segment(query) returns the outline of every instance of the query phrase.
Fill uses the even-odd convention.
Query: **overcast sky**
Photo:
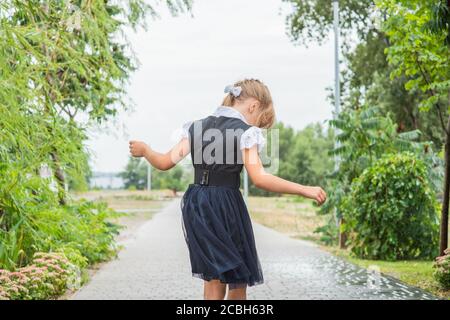
[[[128,139],[143,140],[159,151],[167,151],[174,142],[174,131],[187,121],[204,117],[213,112],[223,99],[223,90],[226,85],[243,78],[259,78],[268,85],[274,99],[277,118],[295,128],[300,129],[313,122],[323,122],[331,117],[332,107],[327,100],[326,88],[333,85],[333,49],[331,41],[322,46],[311,45],[307,48],[293,45],[285,32],[286,9],[279,0],[194,0],[192,14],[182,14],[175,18],[163,12],[161,19],[149,22],[148,32],[129,33],[132,47],[140,62],[140,68],[132,77],[128,91],[135,104],[134,111],[120,114],[116,124],[108,129],[98,129],[91,132],[88,147],[93,151],[92,167],[94,171],[122,171],[128,159]]]

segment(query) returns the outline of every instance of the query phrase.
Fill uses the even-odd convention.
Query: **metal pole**
[[[334,120],[335,118],[336,120],[340,112],[340,76],[339,53],[339,35],[340,31],[339,26],[339,0],[333,0],[334,32],[334,38],[335,72],[335,103],[333,115]],[[339,232],[339,248],[345,248],[346,242],[346,234],[342,232]],[[335,171],[339,170],[340,161],[340,157],[337,155],[335,155]],[[340,227],[344,222],[342,216],[337,223]],[[339,148],[340,144],[335,137],[335,148]],[[335,217],[337,218],[339,215],[338,209],[335,207]],[[339,135],[339,130],[336,128],[335,135]]]
[[[340,112],[340,77],[339,54],[339,0],[333,0],[334,30],[334,48],[335,70],[334,78],[335,84],[335,88],[334,92],[335,98],[334,110],[333,115],[333,119],[337,119]],[[334,159],[335,161],[335,171],[339,171],[339,165],[340,159],[338,155],[335,155]],[[335,138],[335,149],[339,147],[339,142]],[[336,136],[338,133],[338,129],[336,129],[335,134]]]
[[[340,34],[339,27],[339,0],[333,0],[334,25],[334,48],[335,54],[334,52],[335,58],[335,107],[333,117],[335,119],[337,118],[340,112],[340,76],[339,53],[339,32]],[[339,160],[337,155],[335,160],[337,170],[339,167]],[[338,145],[339,143],[336,139],[335,143]]]
[[[147,190],[150,191],[151,191],[151,166],[149,163],[147,166]]]

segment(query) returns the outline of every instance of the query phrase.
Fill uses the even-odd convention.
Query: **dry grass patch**
[[[93,201],[106,202],[109,207],[119,212],[131,212],[135,209],[140,211],[145,210],[151,211],[160,209],[168,200],[173,199],[172,192],[165,190],[146,191],[144,190],[131,191],[127,190],[97,190],[80,193],[74,193],[73,198],[84,198]]]
[[[137,228],[145,222],[151,219],[156,212],[157,212],[167,204],[169,200],[173,199],[173,193],[168,190],[157,190],[153,191],[137,190],[94,190],[82,193],[74,193],[73,198],[83,198],[97,202],[106,202],[109,207],[124,214],[113,221],[125,227],[118,238],[119,241],[129,237]]]
[[[295,238],[318,241],[321,236],[313,232],[316,228],[325,224],[327,216],[320,216],[316,214],[317,208],[313,205],[312,201],[302,199],[290,196],[283,196],[281,197],[249,197],[249,208],[252,219],[256,222]]]

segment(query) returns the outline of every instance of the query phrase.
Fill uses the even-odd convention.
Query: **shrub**
[[[434,265],[435,270],[434,275],[435,278],[444,290],[449,290],[450,288],[450,248],[449,248],[445,250],[445,254],[444,255],[437,258],[436,257],[436,261]]]
[[[438,227],[438,207],[436,198],[428,183],[427,176],[427,169],[425,163],[411,152],[392,154],[383,157],[363,172],[361,176],[353,181],[350,194],[344,198],[344,214],[346,221],[343,229],[349,232],[349,241],[353,253],[362,258],[391,260],[417,258],[429,258],[437,255]]]
[[[68,287],[78,280],[79,276],[79,269],[75,266],[61,253],[36,253],[31,264],[15,271],[0,270],[0,300],[39,300],[56,298],[65,292]]]
[[[84,200],[76,201],[70,201],[65,205],[59,205],[57,194],[51,190],[48,181],[37,176],[21,174],[14,166],[0,166],[0,291],[0,299],[41,299],[52,298],[64,292],[67,286],[73,288],[81,285],[81,271],[89,264],[107,260],[116,255],[117,247],[115,241],[115,236],[118,232],[119,227],[109,221],[118,215],[104,203],[96,203]],[[45,257],[37,257],[36,252],[52,252],[53,263]],[[59,256],[70,262],[62,261]]]
[[[43,245],[41,251],[57,251],[61,250],[70,255],[69,250],[77,250],[82,256],[86,258],[89,264],[95,263],[107,260],[116,255],[117,249],[115,241],[115,237],[118,233],[120,226],[110,222],[108,220],[118,215],[114,210],[108,208],[106,203],[96,203],[85,201],[81,201],[51,211],[49,215],[45,215],[39,214],[38,222],[40,230],[45,230],[46,227],[51,226],[57,229],[49,230],[46,239],[51,239],[50,243]],[[64,224],[60,223],[64,220]]]
[[[336,225],[336,221],[334,216],[330,214],[327,224],[324,225],[316,228],[313,233],[317,233],[321,235],[319,240],[324,244],[330,246],[338,243],[338,226]]]
[[[119,227],[108,220],[118,215],[103,203],[95,203],[82,200],[75,202],[71,201],[68,205],[49,207],[47,203],[33,207],[33,202],[26,202],[22,210],[12,210],[4,211],[3,218],[0,222],[0,267],[11,270],[29,263],[35,252],[56,252],[61,251],[74,261],[78,260],[77,264],[80,268],[84,268],[86,263],[94,263],[107,260],[116,254],[115,236],[118,232]]]

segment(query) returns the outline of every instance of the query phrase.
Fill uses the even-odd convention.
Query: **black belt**
[[[194,183],[206,186],[226,186],[236,188],[240,187],[240,173],[233,173],[197,168],[195,168],[194,177]]]

